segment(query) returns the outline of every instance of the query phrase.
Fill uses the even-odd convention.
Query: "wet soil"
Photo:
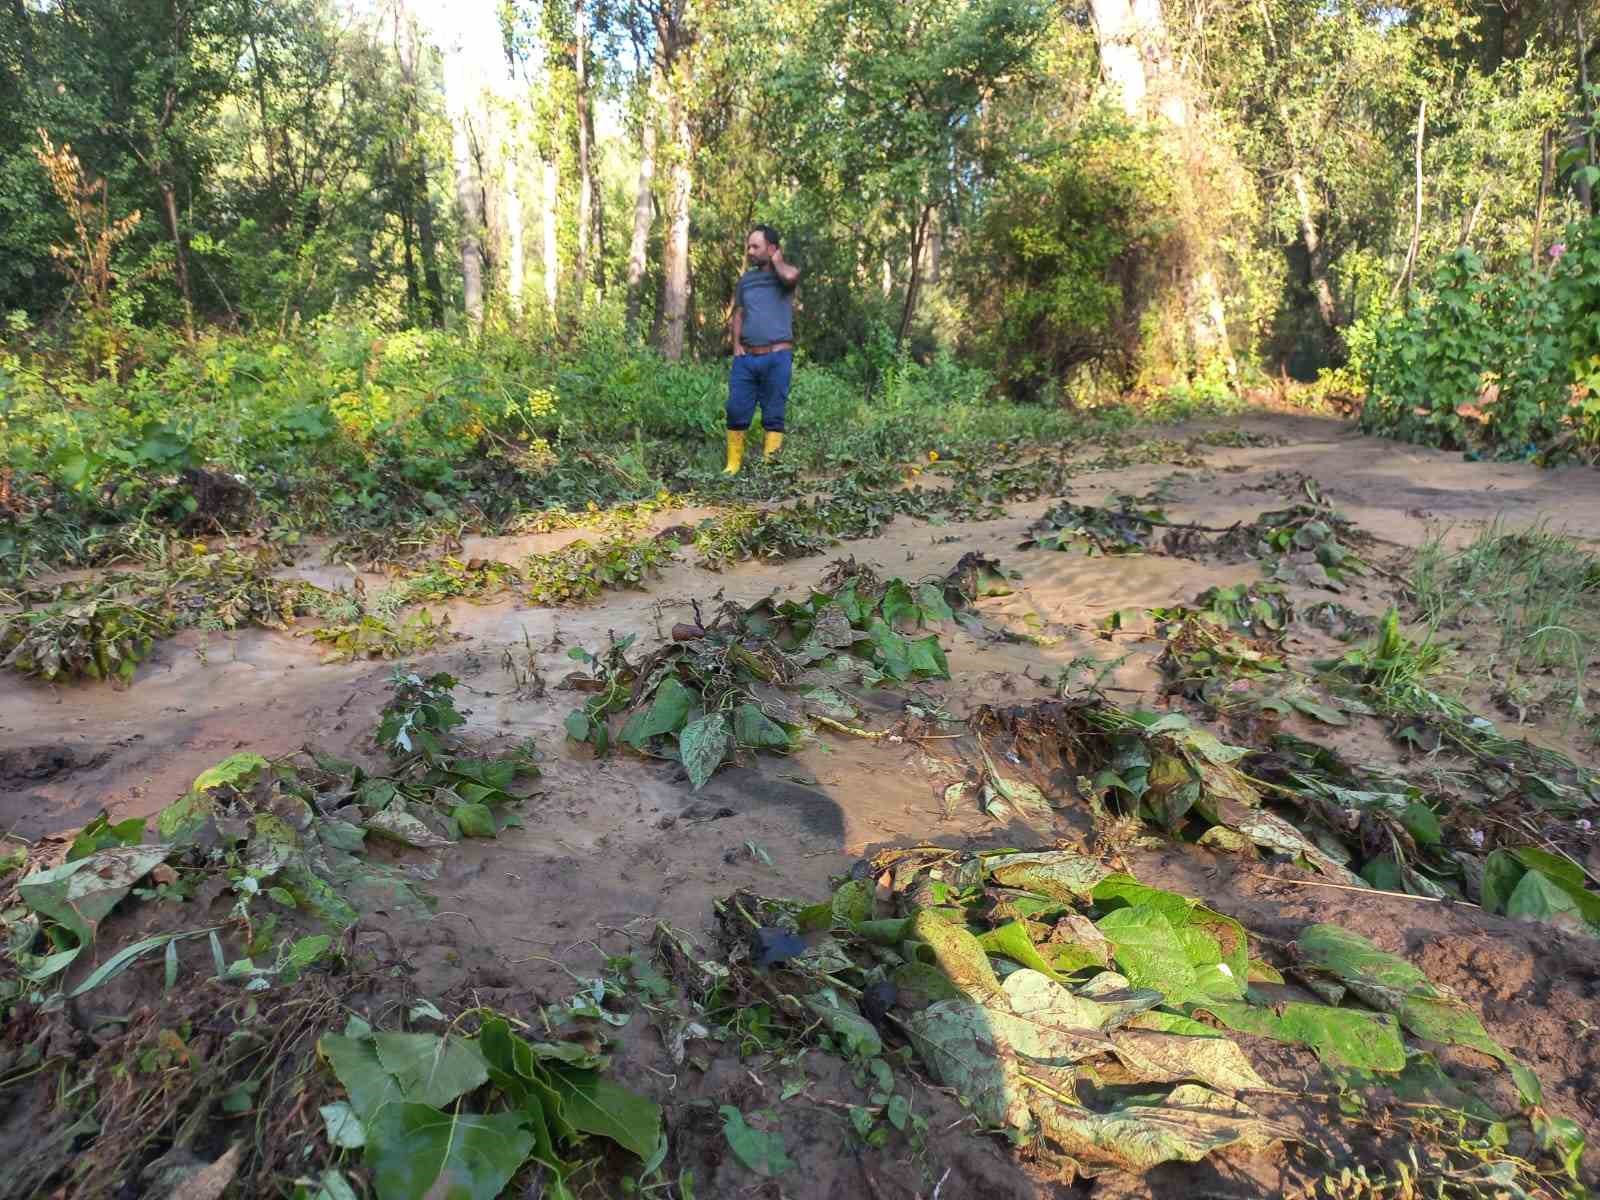
[[[1085,823],[1066,816],[1049,832],[999,825],[975,811],[944,812],[943,786],[918,746],[827,735],[791,759],[762,756],[725,769],[694,793],[677,766],[620,754],[601,760],[565,739],[561,721],[583,698],[559,687],[573,645],[599,649],[610,635],[663,640],[694,599],[748,602],[815,582],[827,559],[743,564],[714,575],[692,564],[689,551],[641,592],[613,592],[585,607],[532,608],[511,599],[447,606],[456,641],[416,666],[457,675],[469,739],[488,750],[534,738],[546,758],[522,829],[452,849],[430,887],[440,903],[432,920],[387,925],[411,992],[526,1011],[572,990],[564,969],[593,974],[607,955],[644,942],[658,921],[705,932],[713,901],[739,890],[817,898],[860,857],[883,847],[929,841],[959,847],[1073,842]],[[1246,1040],[1267,1080],[1301,1094],[1294,1117],[1318,1128],[1317,1144],[1162,1168],[1143,1177],[1064,1182],[994,1139],[956,1135],[973,1127],[953,1098],[930,1086],[922,1100],[931,1130],[921,1147],[864,1154],[844,1108],[864,1100],[840,1063],[808,1054],[806,1092],[780,1103],[780,1086],[724,1051],[705,1072],[674,1066],[642,1020],[621,1031],[617,1073],[667,1106],[677,1162],[695,1168],[698,1197],[1272,1196],[1305,1194],[1342,1155],[1372,1164],[1401,1152],[1393,1138],[1340,1143],[1326,1081],[1310,1054]],[[287,634],[252,630],[235,635],[187,633],[161,646],[124,691],[100,685],[48,686],[0,675],[0,827],[33,838],[75,828],[104,807],[115,817],[155,813],[215,761],[242,748],[273,756],[308,745],[352,758],[372,754],[371,732],[387,693],[392,664],[322,665],[315,645]],[[1126,858],[1143,881],[1198,896],[1268,938],[1284,940],[1309,921],[1336,921],[1407,957],[1480,1010],[1490,1033],[1539,1072],[1550,1109],[1575,1119],[1600,1144],[1600,942],[1451,904],[1336,889],[1296,868],[1176,846]],[[1079,504],[1161,488],[1170,517],[1221,527],[1291,503],[1305,477],[1377,542],[1369,557],[1394,571],[1434,528],[1458,541],[1497,516],[1516,526],[1544,520],[1580,539],[1600,539],[1600,472],[1487,463],[1359,436],[1336,420],[1262,415],[1238,423],[1282,444],[1204,451],[1206,467],[1141,466],[1080,477],[1068,495]],[[1012,505],[1003,520],[935,525],[900,519],[883,535],[839,548],[881,574],[917,578],[946,573],[966,551],[980,550],[1022,574],[1016,594],[982,602],[985,618],[1036,633],[1048,645],[948,632],[951,680],[884,695],[889,706],[922,700],[960,717],[982,703],[1020,704],[1053,695],[1061,671],[1125,657],[1104,679],[1118,703],[1157,704],[1156,642],[1134,631],[1105,635],[1099,622],[1113,611],[1184,603],[1206,588],[1258,578],[1258,568],[1161,556],[1106,558],[1016,548],[1051,500]],[[764,1182],[725,1157],[716,1105],[772,1110],[798,1169]],[[1445,1067],[1490,1101],[1516,1108],[1509,1081],[1490,1059],[1461,1049],[1440,1053]],[[1367,763],[1400,758],[1375,720],[1338,731],[1288,725]],[[1340,596],[1294,591],[1296,600],[1337,599],[1362,613],[1381,614],[1398,591],[1392,576],[1372,573]],[[507,560],[584,536],[576,531],[530,539],[473,539],[472,556]],[[1591,762],[1581,730],[1551,724],[1520,731]],[[1456,682],[1480,711],[1490,711],[1467,646]],[[309,563],[305,574],[327,584],[341,570]],[[661,529],[705,514],[660,513]]]

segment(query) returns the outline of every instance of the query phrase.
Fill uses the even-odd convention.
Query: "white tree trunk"
[[[669,173],[668,233],[664,250],[665,290],[661,352],[670,362],[681,359],[685,345],[689,290],[689,244],[692,179],[692,151],[686,80],[687,66],[680,61],[676,66],[670,92],[668,113],[672,155]]]
[[[1196,141],[1188,95],[1171,57],[1161,0],[1089,0],[1105,82],[1116,92],[1125,112],[1134,120],[1160,119],[1173,135],[1167,140],[1179,165],[1204,156],[1208,148]],[[1186,210],[1184,223],[1189,242],[1182,300],[1194,349],[1199,357],[1220,356],[1231,378],[1238,369],[1228,339],[1225,310],[1213,249],[1206,231],[1206,217],[1192,191],[1182,187],[1179,198]]]
[[[524,235],[520,188],[520,163],[514,156],[505,166],[504,204],[507,233],[507,301],[512,316],[519,319],[522,315],[525,280],[524,275]]]
[[[470,323],[475,327],[481,327],[484,314],[483,300],[482,183],[478,177],[467,113],[461,112],[452,117],[452,145],[460,235],[460,249],[463,283],[463,306]]]
[[[575,96],[578,155],[577,167],[578,177],[576,259],[575,271],[581,295],[587,285],[591,228],[592,180],[590,157],[592,152],[589,140],[586,31],[587,19],[586,0],[575,0]]]
[[[541,210],[542,222],[542,254],[545,300],[549,316],[553,322],[558,294],[559,267],[557,243],[557,212],[559,187],[558,166],[554,161],[544,161],[543,166],[543,181]]]
[[[643,283],[646,270],[649,234],[653,221],[653,184],[656,166],[657,134],[657,108],[660,90],[660,69],[653,64],[641,134],[640,163],[627,275],[627,326],[630,331],[636,327],[641,303]]]

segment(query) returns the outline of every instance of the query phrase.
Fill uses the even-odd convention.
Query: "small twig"
[[[1451,897],[1441,897],[1421,896],[1408,893],[1322,881],[1288,879],[1268,874],[1264,872],[1254,871],[1249,873],[1282,884],[1296,886],[1320,887],[1355,892],[1362,894],[1406,899],[1424,902],[1443,903],[1447,901],[1464,907],[1479,908],[1481,906],[1462,900],[1457,900]]]

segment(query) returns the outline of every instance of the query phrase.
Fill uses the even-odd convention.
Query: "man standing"
[[[742,462],[745,438],[756,408],[760,407],[764,432],[763,458],[770,459],[783,444],[785,411],[793,365],[792,315],[794,294],[801,271],[783,259],[776,230],[762,224],[749,231],[745,248],[750,267],[738,280],[732,319],[733,356],[727,406],[727,460],[724,474],[737,475]]]

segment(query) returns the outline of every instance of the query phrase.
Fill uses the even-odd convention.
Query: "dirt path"
[[[676,766],[619,754],[601,762],[563,737],[562,719],[582,698],[560,688],[571,646],[601,647],[610,633],[654,643],[688,615],[690,599],[750,601],[815,582],[827,560],[819,558],[707,572],[683,561],[638,592],[609,593],[598,603],[566,609],[525,608],[512,601],[449,606],[455,644],[417,667],[447,670],[463,681],[470,737],[488,747],[533,737],[545,756],[540,791],[527,805],[527,826],[492,842],[463,842],[431,883],[441,911],[424,928],[395,924],[418,993],[440,997],[465,989],[490,1004],[559,995],[568,982],[547,957],[582,971],[659,921],[703,929],[713,900],[738,890],[816,898],[869,849],[930,840],[953,846],[1037,844],[1037,832],[1002,827],[973,810],[943,813],[941,786],[910,745],[827,737],[789,760],[768,756],[724,770],[693,794]],[[321,665],[311,642],[254,630],[231,637],[187,633],[159,648],[126,691],[102,686],[49,687],[0,675],[0,823],[30,838],[80,825],[104,806],[115,816],[151,814],[178,796],[198,772],[238,749],[281,755],[307,744],[347,757],[369,756],[375,716],[388,694],[389,664]],[[1482,1010],[1491,1032],[1544,1076],[1551,1105],[1600,1134],[1600,951],[1593,942],[1470,909],[1310,886],[1304,873],[1177,847],[1128,858],[1142,880],[1195,895],[1270,937],[1310,920],[1336,920],[1415,960]],[[1501,515],[1515,526],[1545,519],[1578,537],[1600,539],[1600,472],[1489,464],[1357,436],[1344,424],[1307,418],[1251,417],[1243,427],[1282,439],[1281,446],[1208,450],[1205,469],[1146,466],[1083,476],[1069,494],[1079,504],[1160,487],[1169,515],[1220,527],[1286,504],[1305,477],[1379,542],[1378,562],[1398,562],[1440,522],[1467,530]],[[1207,588],[1254,577],[1256,569],[1153,556],[1106,558],[1016,548],[1051,500],[1013,505],[1004,520],[934,526],[900,519],[883,535],[838,549],[884,574],[915,578],[946,573],[966,551],[982,550],[1021,574],[1021,590],[984,608],[1052,644],[996,642],[953,629],[948,639],[952,680],[910,689],[960,717],[982,702],[1024,703],[1049,696],[1069,663],[1127,657],[1108,678],[1118,700],[1154,702],[1156,645],[1099,635],[1098,622],[1113,611],[1183,603]],[[1094,1195],[1280,1195],[1311,1169],[1284,1150],[1244,1167],[1225,1158],[1097,1187]],[[959,1169],[944,1197],[1079,1194],[1023,1174],[1001,1149],[977,1142],[943,1152]],[[813,1130],[790,1144],[807,1178],[781,1195],[871,1195],[833,1133]],[[1373,575],[1340,598],[1356,610],[1381,613],[1395,592],[1389,579]],[[623,1073],[662,1091],[659,1056],[641,1039],[623,1056]],[[668,1097],[690,1105],[737,1083],[714,1073],[670,1085]],[[771,1195],[747,1190],[716,1162],[701,1177],[701,1196]],[[472,555],[508,559],[536,547],[527,541],[476,539]],[[1489,1090],[1510,1086],[1468,1051],[1456,1063]],[[542,696],[505,670],[508,651],[523,677],[531,664],[548,684]],[[1304,1090],[1311,1079],[1286,1059],[1273,1083]],[[1378,737],[1346,748],[1389,755]]]

